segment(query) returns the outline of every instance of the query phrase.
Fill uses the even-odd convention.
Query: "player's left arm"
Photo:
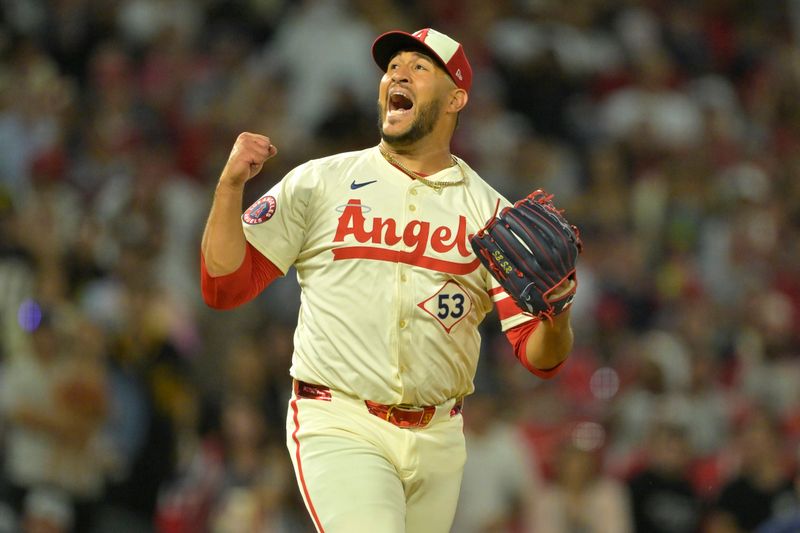
[[[528,315],[529,319],[510,328],[505,331],[506,336],[513,348],[515,356],[526,369],[535,375],[543,379],[549,379],[558,374],[571,351],[573,343],[573,335],[569,315],[571,308],[567,308],[550,320],[542,320]],[[517,320],[526,314],[507,296],[498,307],[501,317],[505,315],[507,320]],[[574,290],[574,281],[570,280],[564,283],[564,287],[556,287],[553,297],[558,298]]]
[[[567,359],[572,349],[574,338],[570,320],[571,306],[549,320],[540,321],[537,327],[531,331],[526,341],[524,354],[530,367],[545,371],[556,368]],[[553,291],[552,299],[557,299],[568,294],[574,290],[574,280],[568,279]]]
[[[545,378],[552,377],[569,355],[573,345],[573,334],[570,322],[570,309],[577,286],[576,261],[582,249],[579,229],[565,219],[562,212],[552,204],[552,196],[541,190],[536,190],[525,198],[494,213],[484,227],[471,237],[470,242],[477,257],[508,297],[494,300],[508,308],[507,298],[517,306],[511,309],[532,318],[523,322],[507,320],[512,328],[506,331],[520,362],[531,372]]]

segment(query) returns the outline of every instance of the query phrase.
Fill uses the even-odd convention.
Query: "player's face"
[[[399,53],[392,58],[380,84],[378,105],[379,115],[379,127],[382,139],[393,145],[410,145],[421,139],[433,131],[439,121],[446,98],[453,85],[447,73],[430,57],[414,51],[405,51]]]

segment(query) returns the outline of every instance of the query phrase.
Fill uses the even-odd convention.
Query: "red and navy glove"
[[[541,190],[536,190],[525,198],[506,208],[488,221],[485,227],[472,237],[471,245],[478,258],[521,309],[542,319],[550,319],[560,313],[572,303],[577,285],[575,266],[577,258],[583,247],[578,228],[567,222],[562,213],[552,204],[552,196]],[[570,291],[553,300],[548,298],[555,288],[570,279],[575,281]]]

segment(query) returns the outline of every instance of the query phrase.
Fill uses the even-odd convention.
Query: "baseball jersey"
[[[412,178],[385,160],[377,147],[310,161],[295,168],[260,198],[241,216],[247,241],[285,273],[294,264],[301,289],[301,303],[295,335],[291,374],[295,379],[326,385],[354,397],[389,404],[434,405],[472,392],[480,345],[478,325],[496,303],[503,331],[535,318],[521,312],[476,258],[469,243],[469,236],[478,231],[499,207],[509,203],[463,162],[427,177],[431,181],[458,181],[463,173],[464,183],[437,190]]]

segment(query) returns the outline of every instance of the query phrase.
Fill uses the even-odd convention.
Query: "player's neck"
[[[398,161],[405,167],[417,173],[424,175],[430,175],[438,172],[453,165],[453,160],[449,149],[449,145],[444,145],[440,144],[436,145],[400,147],[394,146],[382,140],[380,144],[382,149]]]

